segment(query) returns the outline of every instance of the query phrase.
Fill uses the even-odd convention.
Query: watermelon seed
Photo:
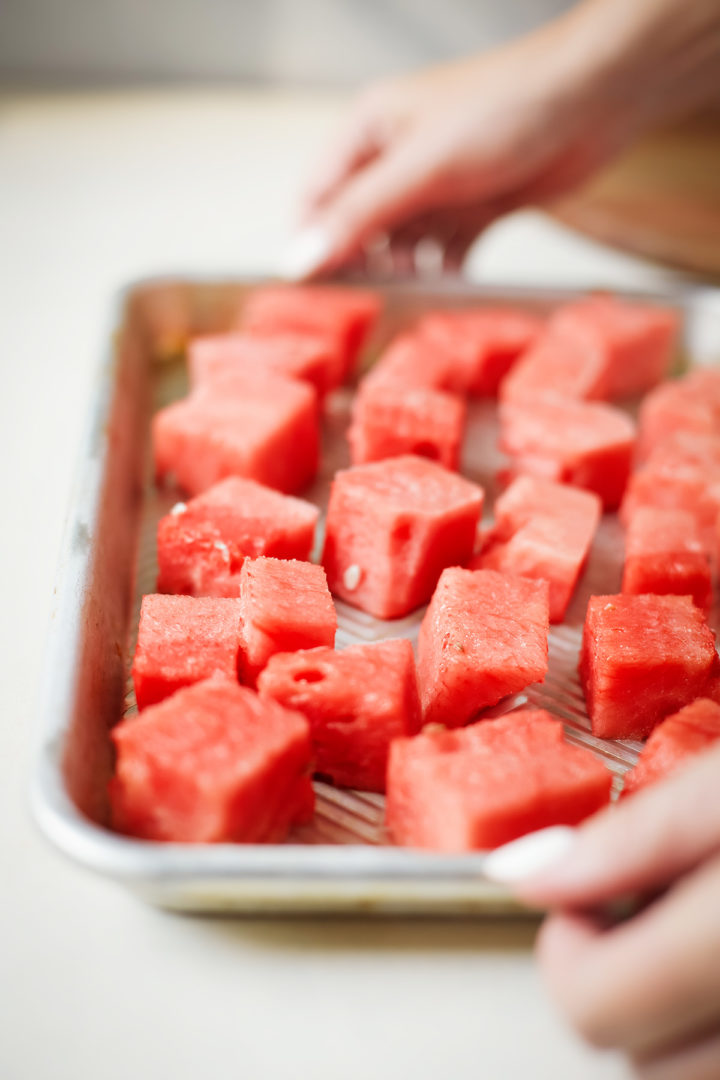
[[[170,514],[176,516],[180,515],[186,512],[188,506],[183,502],[178,502],[170,509]]]
[[[357,564],[353,564],[345,570],[343,577],[343,583],[346,589],[351,591],[357,588],[360,583],[362,576],[362,570]]]

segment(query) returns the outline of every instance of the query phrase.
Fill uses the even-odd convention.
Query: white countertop
[[[129,280],[166,270],[217,274],[271,271],[289,226],[294,195],[314,153],[337,121],[341,102],[334,98],[196,92],[185,94],[0,98],[0,339],[3,391],[0,401],[0,505],[3,509],[0,716],[0,1076],[5,1080],[124,1080],[138,1078],[278,1080],[351,1080],[375,1076],[419,1080],[531,1077],[535,1080],[588,1080],[626,1076],[618,1060],[593,1054],[577,1044],[545,997],[531,958],[532,928],[492,922],[201,920],[168,915],[144,907],[121,890],[66,863],[41,841],[28,817],[26,792],[34,741],[36,694],[65,507],[96,365],[106,342],[112,297]],[[576,238],[534,214],[523,214],[492,229],[473,260],[473,271],[493,281],[653,287],[669,279],[661,271]]]

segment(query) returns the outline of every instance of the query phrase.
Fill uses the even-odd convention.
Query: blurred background
[[[573,5],[569,0],[231,0],[0,0],[0,91],[90,91],[206,89],[273,90],[291,96],[314,91],[335,94],[338,107],[346,92],[377,78],[492,47],[527,32]],[[552,210],[565,224],[604,242],[704,275],[720,276],[720,118],[689,120],[646,140]]]
[[[0,81],[4,86],[186,83],[251,82],[312,87],[345,86],[492,45],[524,32],[571,5],[569,0],[512,0],[484,2],[473,0],[230,0],[0,0]]]

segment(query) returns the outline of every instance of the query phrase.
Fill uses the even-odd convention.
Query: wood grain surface
[[[646,138],[611,166],[604,170],[578,193],[555,204],[551,211],[557,219],[585,234],[616,247],[705,277],[720,278],[720,111],[697,116]]]

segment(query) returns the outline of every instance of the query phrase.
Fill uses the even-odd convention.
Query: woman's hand
[[[579,1032],[595,1046],[622,1050],[630,1057],[641,1080],[716,1080],[720,1075],[720,746],[665,782],[642,791],[599,814],[575,832],[565,852],[544,870],[517,882],[518,860],[532,858],[531,837],[514,851],[502,849],[496,860],[497,878],[515,876],[515,894],[530,904],[553,909],[539,935],[539,960],[554,997]],[[615,924],[601,913],[627,897],[653,899],[625,921]]]
[[[491,53],[380,84],[363,93],[318,169],[304,201],[304,228],[287,254],[285,269],[289,277],[305,277],[352,263],[382,237],[398,269],[411,269],[417,244],[429,238],[442,247],[447,268],[458,268],[477,234],[497,216],[521,205],[543,203],[574,187],[649,126],[672,117],[720,95],[720,0],[585,0],[572,11],[533,34]]]

